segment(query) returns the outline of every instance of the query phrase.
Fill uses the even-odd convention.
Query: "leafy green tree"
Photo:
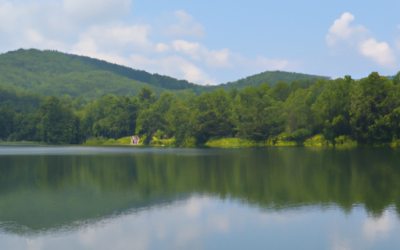
[[[221,137],[232,136],[234,132],[232,101],[226,91],[222,89],[219,89],[212,93],[204,93],[198,97],[195,109],[193,112],[190,124],[193,128],[194,132],[194,136],[197,144],[203,144],[213,137]]]
[[[293,92],[297,91],[300,87],[300,82],[298,81],[292,81],[290,84],[290,88],[291,92]]]
[[[307,128],[309,125],[308,121],[309,121],[310,108],[307,104],[306,100],[309,92],[305,89],[299,89],[290,95],[287,99],[285,103],[285,109],[287,113],[287,127],[289,134],[299,129]]]
[[[249,139],[257,141],[264,141],[268,139],[270,132],[267,122],[269,117],[264,114],[264,110],[271,105],[272,98],[267,95],[259,91],[262,89],[255,87],[246,87],[238,96],[235,101],[235,112],[237,119],[237,136],[242,138]]]
[[[166,120],[169,124],[168,128],[168,132],[167,132],[170,137],[174,136],[176,141],[176,146],[183,146],[181,147],[189,146],[193,146],[189,140],[194,137],[194,132],[190,124],[191,112],[194,108],[194,98],[190,98],[186,100],[176,99],[172,102],[171,107],[168,112],[166,116]]]
[[[271,87],[268,83],[262,83],[258,88],[258,90],[262,96],[266,95],[270,91]]]
[[[350,132],[349,121],[345,119],[346,118],[341,115],[338,116],[333,118],[332,123],[328,120],[326,120],[325,125],[323,132],[325,139],[329,140],[334,146],[336,142],[335,139],[336,138],[342,135],[346,135],[350,134]]]
[[[372,72],[368,77],[354,83],[351,90],[350,123],[353,134],[358,143],[363,144],[371,144],[375,142],[381,143],[390,142],[393,136],[390,126],[390,120],[387,116],[393,111],[393,107],[387,106],[386,103],[390,102],[390,93],[394,90],[392,82],[385,78],[380,77],[378,73]]]
[[[15,113],[12,109],[5,107],[0,107],[0,140],[6,140],[13,131],[14,129],[14,118],[16,114]]]
[[[0,107],[7,107],[13,110],[18,113],[36,113],[39,108],[41,104],[44,99],[44,96],[37,94],[21,90],[16,90],[9,86],[0,87]],[[0,84],[1,86],[1,81]]]
[[[270,106],[266,107],[262,112],[263,117],[264,115],[264,122],[267,130],[270,137],[275,137],[285,131],[286,124],[287,122],[287,118],[288,116],[286,112],[284,112],[285,108],[283,102],[277,101],[279,102],[272,102]]]
[[[146,139],[145,143],[149,143],[158,129],[164,131],[168,128],[168,124],[166,120],[166,116],[168,112],[175,97],[170,91],[165,91],[160,97],[153,105],[148,108],[141,111],[139,116],[137,120],[137,126],[136,133],[140,135],[144,135]]]
[[[9,136],[9,140],[14,141],[40,141],[40,137],[38,133],[37,126],[38,125],[40,121],[40,117],[36,114],[16,114],[15,118],[14,119],[14,133]]]
[[[349,111],[350,107],[350,86],[355,82],[349,77],[345,77],[345,79],[340,78],[330,82],[324,89],[312,105],[311,109],[313,116],[313,126],[317,134],[323,131],[325,138],[329,140],[334,144],[335,142],[335,138],[341,135],[351,135],[350,120],[350,115]]]
[[[400,107],[395,108],[389,117],[390,121],[389,120],[391,129],[393,132],[394,136],[396,139],[400,139]]]
[[[277,101],[281,101],[283,102],[287,99],[291,92],[291,89],[288,83],[284,82],[277,82],[273,88],[269,91],[270,96],[276,100]]]
[[[146,106],[147,107],[152,104],[156,101],[156,96],[152,89],[148,87],[145,87],[141,88],[137,95],[138,98],[141,104]]]
[[[234,100],[235,98],[239,93],[239,92],[237,88],[234,88],[230,90],[229,89],[228,93],[231,99]]]
[[[125,96],[116,97],[115,95],[108,95],[86,106],[83,113],[84,120],[83,125],[87,137],[91,135],[102,136],[109,138],[117,138],[134,134],[136,129],[136,119],[137,119],[140,107],[138,99],[136,97],[132,98]]]
[[[306,140],[308,138],[311,136],[311,131],[310,131],[307,129],[301,128],[303,129],[299,129],[290,134],[290,136],[288,138],[289,140],[294,141],[298,144],[296,145],[303,145],[303,144]]]
[[[139,103],[137,98],[131,98],[127,96],[121,96],[118,101],[120,107],[118,115],[117,122],[119,125],[118,135],[119,137],[133,135],[136,129],[136,122],[140,108],[139,107]]]
[[[43,103],[39,110],[38,114],[40,118],[40,122],[37,126],[39,131],[41,140],[48,143],[56,144],[65,143],[63,144],[77,143],[79,140],[79,136],[76,135],[79,134],[79,127],[77,127],[77,117],[73,113],[71,109],[62,104],[61,100],[57,97],[48,97]]]
[[[394,76],[392,81],[394,85],[398,85],[400,82],[400,71]]]

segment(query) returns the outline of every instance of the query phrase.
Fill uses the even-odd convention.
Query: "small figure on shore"
[[[130,145],[139,145],[140,139],[139,137],[134,135],[134,136],[131,137]]]

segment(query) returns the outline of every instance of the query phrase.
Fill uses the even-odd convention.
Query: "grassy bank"
[[[340,148],[357,147],[357,143],[347,136],[340,136],[335,139],[335,146],[330,141],[326,140],[322,134],[316,135],[307,139],[304,143],[300,144],[293,141],[288,140],[288,137],[284,133],[274,138],[263,142],[258,142],[250,140],[237,138],[228,138],[212,139],[205,143],[203,147],[214,148],[244,148],[253,147],[276,146],[280,147],[285,146],[327,147],[336,147]],[[143,139],[140,145],[130,145],[131,136],[123,137],[116,140],[107,138],[95,137],[88,139],[82,146],[131,146],[138,147],[143,146],[166,147],[174,147],[176,146],[174,138],[166,139],[160,139],[153,137],[150,145],[142,145]],[[21,146],[50,145],[42,142],[19,141],[15,142],[0,141],[0,146]],[[400,148],[400,140],[394,140],[390,143],[367,145],[370,147],[383,147]],[[193,143],[193,147],[195,147]]]
[[[129,137],[123,137],[116,140],[114,139],[100,138],[94,137],[87,140],[83,145],[88,146],[136,146],[134,147],[142,146],[146,146],[142,143],[145,139],[146,138],[142,138],[139,145],[130,145],[131,137],[132,136],[127,136]],[[175,140],[174,138],[168,139],[159,139],[155,137],[152,138],[150,145],[145,145],[147,146],[175,147]]]
[[[217,148],[232,148],[251,147],[259,147],[266,146],[266,144],[262,142],[257,142],[249,140],[236,138],[223,138],[221,139],[213,139],[208,141],[205,145],[206,147]]]
[[[111,139],[94,137],[89,139],[84,143],[82,144],[85,146],[130,146],[130,142],[131,138],[129,135],[128,137],[124,137],[116,140],[115,139]]]
[[[208,141],[205,145],[206,147],[215,148],[237,148],[252,147],[275,146],[280,146],[278,147],[287,146],[295,146],[318,147],[331,147],[344,148],[355,147],[359,146],[356,141],[354,141],[348,136],[340,136],[335,139],[335,146],[328,140],[326,140],[322,134],[319,134],[307,139],[302,143],[298,143],[289,140],[287,135],[283,133],[278,136],[268,140],[264,142],[257,142],[250,140],[235,138],[231,138],[213,139]],[[400,148],[400,140],[395,140],[390,143],[384,143],[369,145],[363,145],[361,146],[374,147],[383,147]]]

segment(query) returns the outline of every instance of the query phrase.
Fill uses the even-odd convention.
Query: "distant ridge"
[[[332,78],[331,77],[298,73],[281,71],[267,71],[262,73],[261,73],[244,78],[236,81],[218,85],[219,86],[213,86],[213,88],[222,88],[228,90],[235,88],[242,89],[247,86],[258,86],[264,83],[268,83],[274,86],[276,82],[282,81],[290,83],[294,81],[300,81],[298,82],[307,81],[312,84],[318,79],[324,79],[328,80]]]
[[[142,70],[138,70],[93,58],[48,50],[27,49],[21,49],[9,52],[0,55],[0,87],[9,88],[45,95],[63,95],[67,94],[74,98],[80,96],[89,101],[96,99],[108,94],[135,96],[142,87],[151,87],[155,93],[159,95],[167,89],[175,92],[188,91],[199,94],[221,88],[228,90],[235,88],[242,89],[247,86],[258,86],[264,82],[273,85],[278,81],[307,81],[311,84],[319,78],[329,79],[329,77],[279,71],[268,71],[241,79],[237,81],[214,86],[203,86],[159,74],[152,74]]]

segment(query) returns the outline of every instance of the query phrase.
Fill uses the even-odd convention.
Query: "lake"
[[[297,147],[272,147],[248,149],[192,149],[105,147],[4,147],[0,148],[0,249],[52,250],[75,249],[79,250],[172,249],[315,249],[344,250],[367,249],[400,249],[400,151],[386,148],[358,148],[348,149]]]

